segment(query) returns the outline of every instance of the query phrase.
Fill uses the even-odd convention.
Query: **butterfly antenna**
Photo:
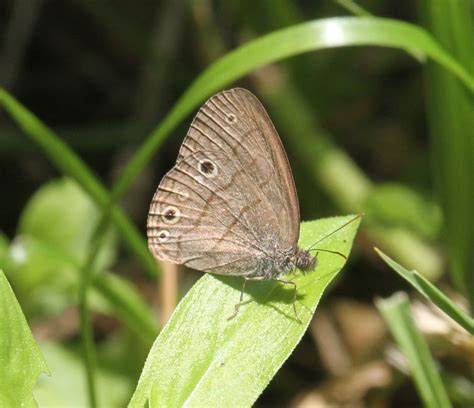
[[[328,234],[324,236],[312,244],[307,250],[308,251],[315,250],[324,252],[333,253],[341,256],[346,259],[348,258],[343,254],[337,251],[333,251],[325,249],[321,249],[315,248],[315,244],[316,245],[325,239],[339,231],[356,220],[361,218],[364,214],[359,214],[353,218],[334,230]]]
[[[345,259],[347,259],[347,256],[342,253],[338,251],[335,251],[326,249],[316,248],[313,248],[308,250],[309,251],[313,251],[324,252],[333,254],[338,255]]]

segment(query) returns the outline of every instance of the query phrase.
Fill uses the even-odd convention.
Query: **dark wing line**
[[[249,132],[252,138],[255,143],[259,147],[262,154],[267,160],[267,162],[270,166],[270,168],[274,168],[273,160],[269,161],[267,157],[267,153],[271,151],[267,145],[267,151],[263,150],[260,144],[260,140],[264,140],[266,143],[266,139],[264,136],[259,138],[253,136],[251,132]],[[252,111],[247,104],[246,101],[241,99],[240,105],[247,108],[244,113],[246,115],[254,121],[258,128],[258,122],[254,116],[250,114]],[[218,98],[223,97],[229,103],[239,112],[239,108],[235,104],[233,100],[228,95],[232,92],[226,91],[217,96]],[[263,136],[263,132],[260,131],[259,134]],[[269,159],[272,159],[271,154]],[[233,95],[237,97],[233,92]],[[221,103],[225,103],[222,100]]]
[[[244,98],[236,92],[229,91],[225,91],[218,95],[225,98],[228,103],[230,103],[238,112],[238,108],[237,106],[229,95],[231,94],[236,98],[240,98],[239,104],[246,108],[244,114],[249,116],[254,124],[255,123],[260,135],[260,138],[252,137],[262,153],[262,157],[264,157],[266,161],[269,168],[271,169],[275,179],[277,178],[276,163],[272,154],[271,155],[272,149],[268,145],[268,140],[265,135],[258,121],[253,113],[252,106],[250,106]],[[285,197],[280,189],[276,189],[280,198],[280,200],[283,204],[285,201]],[[260,185],[256,183],[263,195],[266,196],[263,190]],[[261,145],[262,141],[267,146],[265,151]],[[278,214],[276,214],[275,210],[272,205],[273,212],[278,220]],[[264,109],[263,113],[268,117]]]
[[[200,128],[195,124],[196,120],[194,120],[192,124],[189,126],[198,132],[204,137],[208,139],[211,143],[215,144],[218,148],[222,147],[218,144],[211,138]],[[196,141],[198,140],[190,135],[187,135],[185,141],[183,144],[184,146],[188,140],[192,140],[193,141],[203,149],[201,150],[209,150],[204,146],[200,143]],[[201,119],[197,120],[199,121],[205,125],[207,125]],[[193,152],[198,151],[200,150],[193,150]]]
[[[210,119],[230,137],[235,141],[242,147],[244,148],[249,155],[253,154],[246,145],[242,144],[241,140],[237,137],[231,131],[224,127],[206,112],[203,110],[206,116]],[[249,128],[246,133],[244,133],[242,140],[250,135],[255,143],[259,148],[261,152],[263,157],[266,157],[266,153],[262,148],[257,138],[253,137],[252,130],[254,130]],[[221,113],[222,109],[216,104],[215,100],[212,100],[212,105],[218,108]],[[233,147],[224,139],[218,134],[218,135],[233,151]],[[210,111],[217,114],[217,112],[211,108],[211,102],[207,106]],[[237,112],[241,112],[237,109],[236,110]],[[221,120],[226,120],[224,119],[220,117]],[[269,162],[270,165],[273,164]],[[247,114],[247,112],[244,113]]]
[[[228,209],[230,208],[221,195],[217,194],[217,192],[212,190],[203,183],[199,183],[218,197],[224,203],[226,208],[224,208],[234,219],[242,225],[242,224],[233,212]],[[233,234],[245,242],[250,246],[262,253],[266,253],[263,249],[256,245],[245,237],[238,234],[234,231],[232,231]],[[181,169],[175,166],[175,170],[176,170],[190,178],[194,181],[198,182],[193,176]],[[214,218],[221,223],[225,229],[227,228],[225,224],[224,225],[218,216]],[[172,179],[189,188],[190,186],[176,179]],[[206,201],[199,193],[193,190],[205,203]],[[260,242],[255,236],[254,230],[250,229],[256,240],[255,242]]]
[[[243,259],[249,257],[243,257],[230,261],[226,262],[206,268],[206,272],[208,272],[214,269],[221,268],[225,266],[227,266],[234,263],[239,262]],[[238,275],[233,275],[236,276],[240,276]]]
[[[282,201],[290,217],[294,210],[291,205],[293,199],[297,217],[296,236],[295,245],[298,239],[300,227],[300,215],[298,198],[294,181],[291,171],[290,164],[282,142],[274,125],[260,101],[251,93],[247,90],[241,89],[241,92],[237,92],[237,89],[224,92],[222,94],[227,96],[228,93],[232,93],[236,98],[240,98],[242,104],[251,112],[254,110],[248,108],[251,103],[247,104],[247,100],[242,95],[246,93],[250,95],[250,99],[263,111],[265,122],[275,137],[272,139],[278,144],[278,149],[270,149],[270,153],[275,152],[276,154],[271,154],[271,158],[273,164],[274,173],[276,173],[277,166],[276,166],[278,153],[279,152],[282,160],[283,160],[282,166],[286,166],[290,170],[289,177],[285,177],[282,181],[282,184],[285,188],[288,187],[290,191],[287,191],[287,197],[289,200],[285,200],[284,192],[282,189],[278,189]],[[264,137],[265,142],[268,142],[268,139]],[[259,123],[258,122],[254,116],[255,123]],[[286,186],[286,182],[288,182],[288,186]],[[281,170],[280,166],[277,167]]]
[[[155,212],[149,212],[149,215],[154,216],[161,216],[165,215],[163,213]],[[180,218],[188,220],[196,220],[196,218],[187,216],[180,215]]]
[[[246,256],[244,256],[228,262],[218,265],[214,265],[216,266],[206,268],[206,272],[220,267],[221,269],[223,266],[227,266],[233,263],[241,262],[243,258],[244,259],[248,259],[250,257]],[[192,257],[188,259],[183,262],[183,265],[187,266],[190,262],[198,260],[204,258],[204,256],[195,256],[197,257]],[[232,275],[235,276],[240,276],[244,274],[235,274],[237,275]],[[226,274],[220,273],[221,275],[225,275]]]
[[[204,241],[202,237],[189,238],[183,239],[182,235],[173,240],[169,240],[161,245],[180,243],[189,242]],[[215,251],[214,246],[208,250],[201,252],[212,253],[216,253],[220,252],[229,253],[242,253],[249,254],[245,247],[239,246],[244,249],[244,251],[238,250],[240,251],[231,251],[227,250],[223,251]],[[218,243],[222,241],[229,242],[236,246],[235,241],[227,238],[223,238],[219,236],[213,237],[206,237],[206,241],[218,241]],[[150,237],[153,238],[158,238],[156,237]],[[192,251],[195,252],[200,252],[198,251]]]
[[[203,110],[201,111],[221,129],[238,144],[244,148],[252,159],[252,165],[257,159],[261,159],[263,157],[268,161],[267,154],[270,150],[265,152],[260,145],[260,143],[256,143],[259,147],[262,152],[261,156],[256,155],[248,150],[248,147],[244,144],[227,129],[225,128],[211,116]],[[242,171],[245,173],[249,180],[251,180],[255,186],[259,189],[263,196],[268,198],[262,188],[258,183],[249,173],[246,168],[238,158],[239,157],[235,155]],[[234,147],[224,138],[215,132],[221,141],[222,140],[234,153]],[[275,209],[272,204],[270,207],[271,208],[276,220],[278,220],[278,215]],[[225,153],[223,147],[212,140],[206,135],[219,149]],[[273,162],[269,164],[269,168],[273,170],[273,174],[276,175],[275,171],[275,167]],[[281,199],[283,199],[281,191],[277,189],[279,195]],[[252,129],[249,129],[248,134],[252,134]],[[209,127],[206,123],[199,119],[203,124]],[[265,141],[265,136],[261,138]],[[255,120],[255,122],[258,127],[258,123]],[[214,104],[216,102],[210,101]],[[255,142],[257,140],[254,138]],[[194,151],[195,153],[199,151]]]
[[[191,210],[197,212],[206,213],[204,214],[212,215],[212,212],[204,210],[204,209],[195,208],[183,205],[184,204],[179,203],[166,201],[164,200],[160,200],[159,203],[168,205],[173,206],[175,206],[180,209],[186,209]],[[150,210],[149,214],[152,215],[162,215],[164,214],[158,213],[152,213]]]

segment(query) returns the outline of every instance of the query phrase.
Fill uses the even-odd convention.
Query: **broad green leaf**
[[[370,17],[339,17],[315,20],[299,24],[269,33],[243,45],[225,55],[210,66],[193,82],[166,117],[154,131],[129,162],[112,190],[115,199],[123,194],[172,130],[205,99],[223,87],[253,71],[266,65],[286,58],[307,52],[323,49],[347,46],[381,46],[397,48],[431,58],[445,69],[462,81],[467,88],[474,92],[474,77],[435,41],[423,28],[406,22],[389,19]]]
[[[387,299],[380,299],[375,302],[377,306],[386,321],[393,336],[407,360],[409,366],[416,386],[425,406],[429,408],[447,408],[451,407],[446,391],[439,375],[438,369],[431,355],[427,344],[420,332],[417,329],[412,319],[410,311],[410,307],[407,294],[400,292]]]
[[[5,263],[9,269],[9,276],[18,290],[18,296],[28,317],[54,314],[77,302],[77,294],[81,270],[81,264],[71,256],[63,252],[60,248],[30,236],[23,236],[15,240],[10,250],[10,260]],[[135,287],[123,278],[112,273],[104,271],[100,272],[94,271],[92,278],[92,309],[115,316],[130,328],[147,343],[151,344],[158,331],[154,316],[140,294]]]
[[[430,282],[422,276],[417,271],[409,271],[397,263],[377,248],[375,250],[387,264],[403,278],[411,284],[418,292],[437,306],[455,321],[472,334],[474,334],[474,319],[469,316],[443,293]]]
[[[299,342],[311,319],[324,290],[344,265],[345,260],[342,256],[320,251],[316,270],[304,275],[297,273],[289,278],[298,286],[296,306],[301,323],[294,316],[292,298],[293,290],[275,281],[257,282],[248,282],[244,296],[248,302],[240,308],[239,314],[233,319],[229,320],[239,299],[242,282],[241,278],[206,275],[201,278],[183,299],[151,349],[130,406],[141,407],[152,397],[150,402],[152,406],[251,406]],[[345,226],[319,243],[317,247],[349,254],[360,219],[352,216],[323,219],[302,224],[300,247],[306,248],[319,239]]]
[[[69,407],[88,407],[87,391],[83,365],[81,361],[82,357],[80,353],[57,343],[45,343],[40,346],[45,359],[48,363],[51,373],[51,377],[43,377],[39,379],[34,391],[35,397],[40,407],[52,407],[56,408]],[[131,380],[122,373],[99,366],[97,371],[98,395],[98,407],[117,408],[124,406],[132,390]],[[104,346],[109,345],[106,341]]]
[[[88,253],[92,234],[100,216],[100,212],[98,208],[88,195],[71,179],[64,178],[46,183],[32,196],[22,213],[19,225],[19,233],[33,236],[57,248],[70,257],[80,262],[84,262]],[[110,231],[99,252],[98,261],[94,267],[102,269],[110,265],[115,256],[116,243]]]
[[[14,286],[17,292],[17,296],[22,299],[31,295],[34,291],[43,286],[49,288],[50,290],[63,291],[72,286],[76,286],[78,278],[74,270],[78,264],[76,260],[69,255],[64,253],[61,249],[47,242],[40,238],[28,235],[22,235],[15,238],[10,245],[8,256],[5,263],[5,269],[8,277]]]
[[[20,306],[2,270],[0,270],[0,384],[0,407],[32,407],[36,405],[33,397],[32,390],[40,373],[49,373],[48,368],[32,335]]]

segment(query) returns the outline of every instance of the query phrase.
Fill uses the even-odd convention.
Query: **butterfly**
[[[296,268],[304,272],[314,270],[318,258],[297,245],[300,231],[300,217],[298,199],[292,174],[288,159],[278,134],[264,107],[252,93],[242,88],[234,88],[217,94],[209,99],[197,113],[181,146],[175,166],[164,176],[152,199],[147,221],[148,247],[156,259],[184,265],[197,270],[214,274],[245,277],[239,303],[233,316],[237,313],[242,300],[246,280],[277,280],[286,284],[294,285],[294,300],[296,295],[296,283],[282,279]]]

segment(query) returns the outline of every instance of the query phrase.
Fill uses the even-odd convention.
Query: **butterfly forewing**
[[[295,245],[299,237],[299,205],[293,178],[287,157],[278,134],[265,109],[255,96],[247,90],[240,88],[236,88],[221,92],[209,99],[200,109],[192,123],[178,155],[178,162],[184,157],[199,150],[221,151],[240,163],[242,167],[248,170],[253,182],[271,204],[279,217],[279,223],[273,227],[279,230],[279,244],[283,247],[290,247]],[[266,214],[261,214],[260,219],[265,220]]]
[[[250,276],[256,270],[261,259],[270,256],[275,248],[288,249],[295,248],[299,233],[299,208],[291,171],[279,137],[262,105],[250,92],[242,89],[235,89],[217,94],[205,103],[193,121],[181,148],[176,165],[162,180],[153,198],[148,219],[148,236],[149,246],[156,258],[186,265],[195,269],[219,274]]]

